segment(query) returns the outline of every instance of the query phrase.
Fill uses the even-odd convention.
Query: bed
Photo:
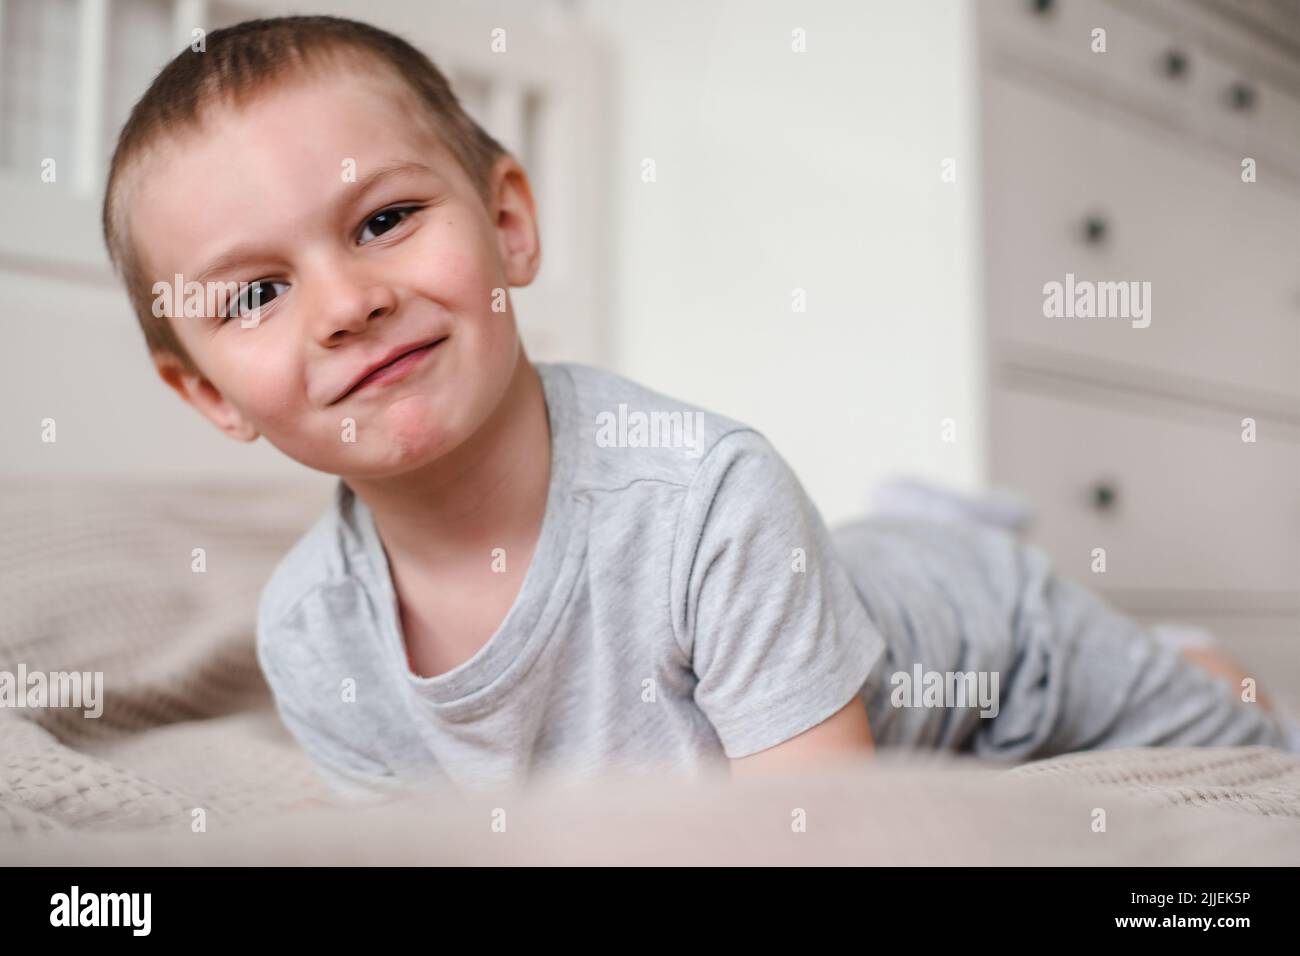
[[[871,763],[825,767],[816,773],[745,780],[624,774],[578,780],[541,776],[525,785],[457,797],[414,792],[360,805],[333,796],[279,720],[255,659],[253,625],[257,596],[273,565],[328,501],[329,486],[290,482],[8,482],[0,495],[0,671],[103,672],[102,716],[89,720],[76,708],[0,707],[0,862],[12,865],[94,864],[911,864],[1300,864],[1300,756],[1268,748],[1114,750],[1075,754],[1011,767],[982,764],[963,758],[883,752]]]

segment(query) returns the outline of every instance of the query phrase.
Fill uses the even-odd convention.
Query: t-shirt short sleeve
[[[674,629],[696,675],[695,701],[714,728],[728,758],[739,758],[773,747],[819,724],[845,706],[862,687],[886,645],[867,615],[819,513],[793,472],[764,436],[750,428],[724,434],[701,461],[683,502],[674,544],[672,584]]]
[[[268,621],[264,610],[259,613],[256,648],[259,666],[272,690],[276,711],[291,735],[307,754],[318,774],[334,794],[353,802],[367,802],[388,797],[397,789],[397,781],[372,759],[354,751],[329,731],[329,723],[322,718],[321,703],[323,697],[320,688],[311,688],[296,680],[282,667],[272,649],[278,640],[285,640],[283,631],[292,630],[295,624],[295,616]]]

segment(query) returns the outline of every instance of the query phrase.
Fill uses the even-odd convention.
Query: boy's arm
[[[299,699],[303,689],[292,686],[280,671],[269,651],[271,629],[266,625],[263,613],[259,611],[256,652],[259,666],[271,689],[276,712],[294,740],[308,755],[317,774],[327,785],[333,798],[353,802],[366,802],[387,797],[396,790],[396,781],[371,773],[367,773],[344,762],[343,743],[336,738],[328,738],[322,734],[318,716],[308,714]],[[348,751],[347,756],[357,764],[374,763],[367,758]]]
[[[844,707],[822,723],[778,745],[748,756],[731,760],[730,767],[732,777],[749,778],[773,771],[786,772],[831,762],[862,760],[874,752],[874,744],[864,703],[859,693]]]
[[[747,428],[724,435],[703,460],[684,501],[674,548],[673,614],[681,645],[696,675],[695,701],[714,727],[726,756],[740,772],[871,754],[873,743],[862,692],[870,673],[885,653],[883,638],[868,617],[817,510],[787,464],[761,434]]]

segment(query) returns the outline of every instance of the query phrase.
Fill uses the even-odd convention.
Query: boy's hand
[[[826,720],[797,736],[769,749],[741,758],[730,760],[731,777],[750,777],[772,771],[786,771],[803,769],[823,763],[842,762],[852,759],[865,760],[874,752],[874,744],[864,703],[859,693],[844,707]]]

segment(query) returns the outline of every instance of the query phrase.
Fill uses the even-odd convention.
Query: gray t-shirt
[[[612,373],[573,363],[538,363],[552,432],[551,479],[541,533],[520,591],[497,631],[474,656],[447,673],[422,678],[409,670],[387,557],[369,510],[340,479],[332,506],[279,563],[259,602],[257,651],[282,719],[336,791],[357,798],[406,786],[448,785],[463,789],[518,781],[541,769],[586,775],[607,769],[688,771],[776,746],[825,720],[857,694],[885,649],[832,545],[826,525],[788,465],[759,431],[668,397]]]

